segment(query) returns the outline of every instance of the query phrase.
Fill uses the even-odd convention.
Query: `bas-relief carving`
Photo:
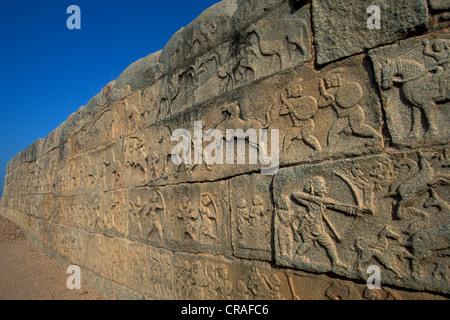
[[[173,199],[169,206],[170,223],[169,242],[171,247],[182,247],[186,250],[190,251],[195,250],[220,251],[227,255],[229,245],[228,241],[229,233],[228,227],[229,219],[226,214],[229,207],[228,192],[227,183],[220,182],[218,183],[204,183],[196,185],[182,185],[170,188],[165,192],[168,199]]]
[[[278,117],[273,118],[269,128],[281,128],[281,163],[293,163],[310,158],[323,158],[331,155],[348,154],[380,149],[384,145],[380,131],[381,119],[381,111],[378,99],[371,89],[370,79],[365,70],[360,67],[365,63],[357,57],[345,61],[340,65],[325,69],[319,73],[315,73],[308,67],[299,68],[296,73],[292,75],[291,79],[283,81],[285,87],[279,87],[278,99],[275,99],[275,110],[278,109]],[[296,77],[297,72],[300,76]]]
[[[228,92],[276,72],[299,65],[311,58],[310,27],[308,10],[304,8],[291,13],[289,6],[285,4],[262,19],[255,25],[237,34],[232,40],[218,45],[208,53],[196,58],[190,66],[171,71],[154,85],[156,97],[153,104],[157,111],[154,117],[155,121],[164,119],[181,112],[187,108],[207,100],[221,93]],[[271,32],[276,29],[276,33]]]
[[[112,106],[112,110],[118,113],[123,121],[123,132],[125,136],[133,134],[142,130],[145,126],[145,118],[144,120],[145,110],[143,105],[142,92],[138,90],[131,93],[121,100],[119,100]]]
[[[289,75],[285,74],[272,77],[255,84],[251,91],[237,89],[232,98],[222,97],[202,107],[202,112],[197,109],[186,112],[182,118],[165,122],[169,128],[189,128],[193,138],[192,123],[202,119],[203,130],[217,129],[224,133],[228,129],[253,129],[258,133],[259,129],[267,129],[270,135],[271,129],[278,129],[280,133],[280,164],[284,165],[364,153],[381,150],[384,144],[381,132],[382,118],[380,101],[372,88],[367,62],[360,56],[355,56],[317,72],[307,65],[293,70]],[[167,166],[169,174],[166,181],[202,181],[206,175],[211,179],[220,178],[261,169],[265,165],[259,164],[234,165],[198,164],[175,166],[168,159]],[[167,148],[166,159],[170,157],[170,150],[177,144],[167,140],[159,145]],[[203,148],[207,148],[211,142],[203,140]],[[246,154],[250,147],[247,140],[246,145]],[[191,153],[195,153],[193,142]],[[225,152],[223,162],[226,163]]]
[[[172,37],[162,54],[162,62],[167,65],[168,69],[172,70],[186,61],[191,60],[203,52],[205,52],[218,45],[231,35],[239,32],[253,22],[271,15],[269,11],[278,5],[282,5],[283,9],[288,12],[291,12],[291,8],[280,0],[256,1],[251,0],[242,2],[232,1],[223,2],[219,3],[213,8],[200,15],[196,21],[180,31]]]
[[[247,84],[250,82],[281,70],[298,65],[305,61],[310,59],[310,41],[309,18],[306,8],[292,13],[284,6],[262,19],[256,24],[241,33],[230,42],[216,48],[213,55],[217,68],[217,75],[222,81],[222,91],[227,92]],[[277,21],[277,32],[273,32],[273,21]]]
[[[112,191],[104,194],[103,199],[102,207],[103,211],[102,213],[103,217],[103,233],[107,236],[124,237],[127,229],[127,217],[126,213],[127,203],[127,191]]]
[[[125,179],[139,183],[145,181],[148,171],[148,163],[147,165],[148,158],[147,149],[147,145],[142,134],[137,134],[139,135],[132,136],[125,139],[125,162],[124,167]]]
[[[206,184],[195,186],[177,186],[161,188],[142,187],[129,189],[127,214],[128,218],[128,238],[161,247],[169,248],[182,248],[189,251],[205,250],[210,251],[216,249],[226,252],[227,244],[227,224],[228,218],[223,214],[228,207],[227,191],[226,184]]]
[[[174,264],[174,287],[175,299],[211,300],[218,299],[257,300],[279,300],[286,299],[290,296],[285,281],[285,275],[254,264],[248,264],[232,263],[226,260],[221,261],[210,257],[204,257],[201,259],[195,259],[191,257],[179,255],[175,255]]]
[[[296,296],[291,277],[275,271],[251,266],[237,267],[241,262],[191,261],[200,252],[256,260],[274,260],[282,267],[325,273],[330,272],[353,279],[367,279],[366,268],[372,264],[380,265],[385,283],[413,289],[448,293],[449,269],[449,150],[442,148],[384,154],[338,161],[332,158],[381,151],[383,144],[380,102],[372,83],[371,67],[362,56],[354,56],[316,71],[311,66],[300,66],[287,73],[276,73],[311,60],[309,18],[307,9],[286,11],[284,5],[268,12],[266,17],[195,59],[186,67],[174,70],[143,91],[110,94],[124,97],[94,114],[90,121],[77,128],[58,149],[14,168],[6,177],[8,205],[27,215],[20,220],[38,240],[50,244],[67,260],[84,261],[85,230],[99,251],[85,263],[104,277],[127,285],[154,298],[276,299]],[[394,145],[447,144],[448,66],[448,36],[446,31],[372,50],[370,54]],[[282,169],[275,179],[252,174],[222,179],[255,171],[246,167],[204,165],[181,168],[170,162],[170,131],[192,120],[204,120],[205,129],[280,129],[282,166],[332,159],[326,163]],[[206,22],[200,26],[201,33],[191,32],[196,56],[204,44],[214,38],[215,26]],[[233,90],[233,97],[225,94],[178,118],[172,117],[193,105]],[[196,253],[179,259],[172,276],[172,253],[167,250]],[[332,284],[325,292],[329,298],[341,297]],[[258,15],[250,10],[263,2],[248,1],[246,14]],[[221,180],[205,184],[205,172],[208,180]],[[141,278],[134,275],[146,269]],[[271,78],[255,81],[275,73]],[[117,241],[110,237],[127,238]]]
[[[66,161],[67,165],[54,168],[56,172],[54,180],[54,187],[52,183],[52,191],[59,195],[70,195],[79,194],[101,190],[107,190],[119,187],[123,181],[122,150],[121,142],[113,144],[98,149],[92,152],[77,156],[71,159]]]
[[[268,176],[263,176],[251,175],[234,178],[230,180],[231,210],[231,220],[232,238],[233,254],[238,257],[268,260],[272,259],[271,238],[271,233],[273,221],[273,206],[270,197],[270,185],[272,181],[272,177]]]
[[[112,238],[94,234],[90,234],[87,238],[87,256],[86,265],[88,269],[94,270],[101,276],[136,290],[152,299],[170,299],[174,295],[171,291],[173,274],[172,272],[173,260],[172,253],[165,250],[153,248],[147,245],[129,241],[124,239]]]
[[[127,258],[124,254],[126,245],[123,239],[111,238],[95,234],[89,234],[87,237],[87,244],[86,248],[87,252],[86,259],[86,267],[91,270],[93,270],[101,276],[107,279],[109,279],[118,283],[124,283],[126,278],[126,271],[124,268]]]
[[[93,233],[104,234],[108,236],[123,237],[128,227],[125,209],[126,194],[120,190],[113,192],[102,192],[85,194],[69,197],[65,196],[52,198],[48,205],[48,221],[54,225],[59,225],[86,231]],[[45,198],[44,205],[46,204]]]
[[[206,238],[206,240],[218,240],[218,228],[217,230],[219,212],[213,196],[208,193],[201,194],[199,203],[194,205],[188,195],[184,195],[180,203],[176,217],[183,221],[183,234],[190,239],[196,242]]]
[[[171,152],[173,147],[171,141],[171,133],[168,128],[155,127],[151,126],[138,134],[127,137],[124,142],[125,154],[124,176],[123,179],[127,184],[132,186],[143,185],[148,182],[158,183],[167,179],[170,173],[173,173],[171,163]]]
[[[446,158],[447,151],[442,149],[402,153],[331,162],[326,164],[283,169],[274,179],[274,198],[276,206],[274,238],[276,262],[282,265],[311,271],[332,272],[352,278],[365,279],[366,268],[373,263],[382,267],[383,282],[421,290],[430,289],[448,293],[448,256],[450,251],[448,202],[450,198],[448,193],[449,173]]]
[[[67,152],[69,156],[64,156],[63,159],[70,158],[113,142],[117,139],[121,137],[123,133],[127,128],[122,124],[121,115],[124,111],[119,109],[116,104],[105,109],[100,112],[95,114],[84,121],[79,127],[74,130],[74,132],[68,135]]]
[[[171,289],[173,287],[173,254],[169,251],[158,249],[139,243],[125,243],[123,255],[127,257],[124,263],[125,279],[124,284],[128,285],[132,288],[144,294],[151,299],[173,299],[173,293]],[[137,273],[141,277],[136,277]]]
[[[446,143],[450,135],[448,128],[449,116],[448,108],[450,99],[449,87],[449,65],[450,53],[449,44],[450,38],[447,31],[442,33],[423,37],[409,39],[394,45],[372,50],[369,53],[373,61],[377,80],[383,100],[383,105],[386,111],[388,125],[394,143],[401,146],[405,145],[414,146],[428,143],[437,144]]]
[[[86,264],[87,236],[88,235],[84,232],[76,229],[68,228],[64,226],[58,226],[52,225],[50,231],[52,235],[52,245],[56,252],[61,256],[68,261],[73,263],[76,262],[82,265]]]
[[[128,216],[129,226],[128,230],[130,239],[136,239],[141,241],[159,244],[164,243],[167,236],[165,228],[168,222],[167,209],[164,196],[159,189],[139,188],[129,190]]]

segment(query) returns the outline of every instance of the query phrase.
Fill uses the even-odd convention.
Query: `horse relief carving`
[[[401,44],[372,50],[370,54],[374,63],[380,88],[387,114],[387,118],[394,142],[403,145],[411,145],[422,144],[428,141],[439,143],[447,140],[450,134],[448,124],[450,117],[448,110],[450,99],[449,81],[450,73],[450,40],[445,37],[428,37],[424,38],[410,39]]]

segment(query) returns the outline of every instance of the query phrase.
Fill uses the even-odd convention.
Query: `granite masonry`
[[[110,299],[446,299],[450,298],[450,16],[448,2],[439,0],[365,1],[225,0],[204,11],[195,21],[178,31],[161,51],[151,54],[133,64],[44,139],[39,140],[13,158],[8,164],[0,214],[19,224],[29,239],[63,265],[79,265],[85,280]],[[203,129],[269,131],[268,141],[245,139],[243,155],[248,159],[252,148],[266,147],[274,129],[279,131],[279,170],[273,175],[260,174],[261,163],[210,164],[206,162],[174,163],[172,133],[181,127],[195,136],[195,125],[200,120]],[[381,29],[367,29],[367,7],[372,4],[380,7]],[[377,266],[381,273],[381,290],[367,288],[369,266]],[[200,148],[205,151],[211,142],[202,140]]]

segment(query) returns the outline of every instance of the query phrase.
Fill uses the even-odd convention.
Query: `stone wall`
[[[385,299],[446,298],[449,294],[450,217],[449,206],[450,156],[449,152],[450,88],[449,62],[450,52],[449,6],[446,1],[430,0],[373,1],[381,8],[381,30],[367,28],[366,2],[357,0],[341,1],[225,0],[203,12],[197,19],[174,35],[164,49],[136,62],[44,139],[39,140],[13,158],[8,165],[0,213],[22,226],[28,238],[64,265],[80,265],[85,279],[108,297],[126,299]],[[180,127],[194,133],[194,121],[202,121],[203,129],[279,129],[280,169],[275,175],[261,175],[261,164],[174,164],[170,154],[177,142],[171,142],[171,133]],[[381,268],[382,290],[366,289],[367,268],[373,264]]]

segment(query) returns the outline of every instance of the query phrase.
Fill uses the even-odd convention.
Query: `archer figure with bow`
[[[306,213],[301,216],[298,227],[295,233],[295,241],[302,241],[297,250],[295,256],[297,258],[303,256],[316,242],[325,248],[330,259],[333,267],[339,266],[346,267],[340,262],[335,245],[332,239],[325,230],[324,222],[339,242],[342,239],[326,216],[327,208],[351,216],[359,216],[372,213],[369,209],[363,208],[353,205],[345,204],[330,198],[326,197],[327,191],[326,182],[324,178],[320,176],[316,176],[311,179],[305,187],[305,192],[297,192],[292,194],[292,198],[299,204],[306,207]]]

